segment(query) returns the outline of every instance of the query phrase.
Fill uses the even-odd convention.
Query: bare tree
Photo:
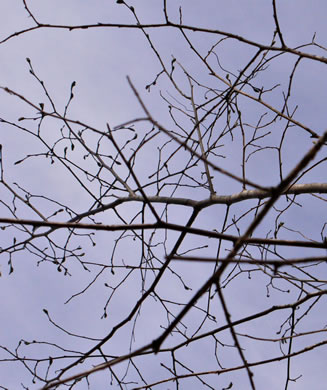
[[[46,322],[27,324],[24,310],[17,312],[18,324],[12,325],[21,337],[17,340],[1,339],[1,363],[10,374],[0,384],[7,389],[10,377],[24,388],[106,388],[137,389],[262,388],[270,381],[269,389],[302,387],[305,382],[319,389],[320,378],[312,379],[327,343],[324,299],[326,294],[326,149],[327,135],[319,109],[322,99],[321,90],[327,61],[324,44],[315,37],[295,47],[289,44],[275,0],[269,6],[273,28],[269,40],[251,38],[228,31],[187,22],[187,2],[154,2],[161,20],[144,21],[147,3],[118,0],[112,6],[129,22],[103,21],[100,16],[97,22],[70,24],[44,22],[35,3],[24,0],[21,5],[30,25],[1,37],[2,50],[34,34],[39,39],[50,30],[52,34],[87,34],[100,31],[103,36],[124,32],[125,38],[137,33],[156,62],[157,72],[147,74],[148,82],[144,89],[133,77],[133,67],[138,67],[138,58],[130,58],[131,74],[125,81],[136,107],[124,106],[124,120],[113,124],[109,115],[105,126],[78,111],[75,94],[83,80],[72,81],[67,99],[48,86],[51,76],[40,71],[40,61],[30,56],[25,64],[25,72],[37,90],[2,84],[2,107],[0,117],[3,140],[1,159],[1,240],[2,273],[19,291],[22,287],[14,278],[21,268],[27,281],[33,269],[58,281],[57,289],[46,291],[36,284],[39,297],[47,296],[46,302],[36,302]],[[212,1],[213,10],[203,1],[206,12],[221,12],[219,2]],[[309,72],[320,77],[302,87]],[[168,48],[168,36],[179,44],[178,50]],[[60,297],[61,290],[68,296],[64,302]],[[4,300],[14,299],[7,290]],[[37,338],[26,336],[35,330]],[[49,190],[46,183],[56,180]]]

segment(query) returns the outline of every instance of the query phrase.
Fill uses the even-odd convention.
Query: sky
[[[128,123],[130,128],[113,132],[123,152],[130,156],[138,142],[151,131],[152,124],[134,120],[146,116],[126,77],[131,80],[152,117],[175,135],[192,130],[190,102],[180,94],[164,74],[157,77],[161,69],[161,60],[169,70],[175,58],[175,79],[182,91],[191,93],[186,72],[194,77],[195,102],[200,105],[223,89],[223,83],[211,75],[177,29],[153,28],[146,30],[160,56],[160,60],[141,31],[137,29],[102,27],[70,30],[58,27],[103,23],[136,24],[133,15],[125,6],[112,0],[78,1],[26,0],[26,4],[39,23],[55,26],[12,35],[36,25],[20,0],[3,0],[0,5],[0,86],[9,88],[50,113],[54,107],[63,116],[74,83],[73,96],[66,117],[103,132]],[[28,358],[64,356],[50,366],[49,379],[56,375],[55,370],[66,366],[104,337],[127,316],[155,276],[179,236],[177,232],[144,232],[156,257],[147,261],[156,269],[142,272],[123,269],[122,265],[137,266],[142,255],[142,248],[137,237],[129,233],[119,240],[120,233],[81,231],[70,237],[66,231],[51,232],[52,246],[45,238],[35,239],[31,246],[20,246],[9,258],[8,253],[1,253],[1,296],[0,385],[5,389],[41,389],[44,383],[30,373],[35,364],[9,361],[15,351]],[[0,217],[40,219],[40,214],[52,221],[64,222],[95,207],[94,194],[104,193],[106,187],[92,177],[100,170],[95,160],[79,143],[71,144],[66,124],[47,116],[40,126],[33,107],[1,89],[0,94],[0,127],[4,180],[1,184]],[[105,354],[116,356],[146,345],[162,333],[167,324],[212,274],[214,264],[176,261],[133,320],[121,329],[102,349]],[[252,142],[261,148],[248,145],[247,178],[262,186],[277,186],[280,179],[278,146],[280,141],[283,178],[313,145],[313,139],[301,128],[293,125],[284,132],[287,121],[278,119],[258,102],[241,97],[238,102],[248,141],[260,118],[268,126],[257,130],[258,139]],[[324,289],[325,267],[321,265],[307,271],[285,268],[285,279],[275,278],[251,266],[233,267],[223,277],[223,293],[234,321],[272,306],[291,303],[305,294],[292,278],[300,278],[308,289]],[[184,24],[228,32],[262,44],[270,45],[275,27],[271,3],[257,0],[235,1],[166,0],[170,19],[178,23],[180,6]],[[287,199],[281,198],[256,231],[254,237],[273,237],[279,222],[278,239],[321,241],[326,232],[326,203],[321,196],[301,195],[289,208]],[[322,135],[326,122],[326,81],[324,63],[302,58],[294,74],[288,109],[297,120]],[[311,43],[314,35],[319,46],[302,46],[301,51],[324,56],[326,47],[325,1],[289,0],[277,3],[280,27],[287,47],[294,48]],[[240,364],[230,333],[225,331],[179,349],[176,353],[179,374],[189,373],[185,366],[195,371],[211,371]],[[243,91],[256,96],[253,87],[272,91],[262,94],[266,103],[280,110],[297,57],[291,54],[276,57],[271,59]],[[164,347],[178,345],[195,332],[204,333],[227,323],[216,295],[211,304],[211,313],[216,319],[205,319],[204,311],[210,302],[206,294],[187,315],[174,334],[164,343]],[[325,388],[324,362],[326,346],[292,359],[290,389]],[[134,162],[135,173],[143,185],[155,181],[159,152],[163,161],[176,150],[176,142],[159,130],[152,140],[142,146]],[[209,62],[223,79],[232,79],[249,61],[257,49],[229,38],[220,43]],[[107,167],[112,166],[124,181],[104,195],[104,204],[129,194],[121,189],[124,183],[137,187],[122,162],[111,165],[118,154],[110,141],[95,131],[82,130],[89,149],[98,151]],[[242,137],[238,127],[220,138],[214,163],[238,176],[242,175]],[[162,196],[201,200],[209,198],[209,190],[194,185],[194,180],[203,181],[203,163],[189,169],[190,177],[174,192],[176,178],[163,180]],[[251,389],[246,372],[234,371],[225,375],[205,375],[206,385],[193,377],[180,382],[180,389],[215,388]],[[284,310],[236,328],[239,334],[277,338],[281,323],[285,332],[290,311]],[[171,359],[168,352],[134,359],[147,384],[171,377]],[[286,386],[286,360],[253,369],[256,388],[280,389]],[[141,205],[130,201],[119,207],[119,216],[110,210],[80,222],[116,224],[126,221],[141,223]],[[280,344],[238,336],[249,362],[280,355]],[[127,1],[143,24],[164,23],[163,2],[158,0]],[[227,234],[241,235],[254,218],[253,212],[232,223],[258,202],[249,200],[231,206],[227,221]],[[179,254],[216,257],[218,241],[189,234],[179,250]],[[299,332],[324,328],[324,296],[310,309],[310,303],[301,307]],[[226,214],[226,205],[215,205],[201,211],[193,227],[221,232]],[[75,389],[114,389],[119,387],[107,370],[92,375],[76,384]],[[144,385],[135,368],[124,362],[114,367],[116,376],[124,377],[123,389],[132,389]],[[218,195],[228,195],[242,191],[241,183],[213,171],[213,182]],[[325,250],[271,247],[268,256],[300,257],[326,255]],[[64,245],[69,237],[69,244],[81,257],[68,256],[64,268],[42,258],[42,253],[62,255],[63,251],[52,244]],[[188,32],[188,38],[204,56],[221,36]],[[168,209],[168,222],[184,226],[190,217],[192,208],[173,204]],[[9,226],[1,232],[0,245],[3,249],[26,237],[26,231]],[[188,150],[180,150],[168,161],[167,172],[183,170],[190,157]],[[323,162],[300,178],[301,183],[327,182]],[[323,340],[321,333],[293,339],[295,351]],[[51,144],[58,155],[66,155],[75,165],[66,165],[46,154]],[[103,362],[102,358],[97,357],[70,370],[71,375]],[[212,140],[227,123],[223,114],[212,129]],[[176,389],[178,385],[173,381],[150,387],[156,389]],[[114,180],[107,168],[101,168],[103,184]],[[157,185],[145,186],[147,196],[157,195]],[[222,244],[221,256],[227,256],[231,243]],[[155,204],[156,211],[166,217],[165,205]],[[38,373],[45,375],[46,363],[38,362]],[[154,216],[147,209],[144,222],[154,222]],[[327,158],[324,147],[314,162]],[[259,248],[252,249],[254,258],[263,255]],[[25,204],[28,197],[39,214]],[[76,132],[84,128],[75,123],[71,126]],[[118,267],[111,273],[112,257]],[[321,280],[314,285],[312,274]],[[41,80],[51,98],[47,98]],[[231,123],[237,117],[231,112]],[[215,357],[216,346],[219,365]]]

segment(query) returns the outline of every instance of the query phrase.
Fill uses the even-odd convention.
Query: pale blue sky
[[[144,114],[125,78],[129,76],[154,116],[160,123],[172,125],[159,92],[167,97],[174,91],[163,76],[149,94],[144,87],[153,81],[161,67],[141,32],[134,29],[97,28],[85,30],[42,29],[16,37],[0,45],[0,85],[11,88],[37,104],[44,101],[46,110],[50,108],[40,87],[30,74],[26,57],[31,59],[34,70],[44,82],[62,112],[69,97],[72,80],[77,83],[68,116],[105,131],[107,121],[113,127]],[[72,276],[65,276],[49,263],[37,266],[37,260],[30,252],[22,251],[13,257],[14,272],[8,276],[7,256],[3,255],[1,262],[0,292],[3,298],[0,318],[2,325],[0,344],[14,350],[20,339],[57,342],[72,349],[88,350],[95,342],[68,337],[49,323],[42,309],[46,308],[56,322],[73,333],[82,334],[95,338],[104,337],[112,327],[129,313],[140,293],[140,285],[134,273],[128,280],[128,290],[122,289],[112,301],[107,319],[100,320],[110,290],[103,283],[118,283],[123,273],[118,271],[114,277],[108,269],[99,278],[98,283],[85,293],[64,306],[65,301],[88,285],[97,272],[86,273],[77,262],[72,261],[69,267]],[[18,166],[14,162],[43,149],[38,141],[0,123],[6,177],[9,183],[17,182],[26,189],[39,195],[50,196],[80,212],[87,210],[91,203],[89,197],[58,164],[51,165],[43,158],[36,158]],[[178,7],[182,6],[184,23],[240,34],[251,40],[269,45],[274,28],[271,3],[258,0],[235,1],[207,0],[203,2],[192,0],[167,0],[171,20],[178,21]],[[56,0],[34,0],[26,2],[40,22],[54,24],[76,24],[104,22],[135,23],[127,9],[114,1]],[[290,106],[300,105],[294,117],[321,134],[326,126],[326,78],[324,64],[303,60],[296,74]],[[326,45],[326,5],[324,1],[291,0],[278,3],[280,22],[286,43],[291,47],[310,42],[315,31],[318,43]],[[285,294],[272,290],[270,299],[266,297],[267,278],[243,275],[230,284],[225,293],[234,320],[271,306],[295,301],[298,291]],[[168,66],[173,55],[189,71],[199,76],[204,83],[214,83],[176,30],[148,30]],[[317,240],[326,215],[326,206],[308,196],[303,198],[304,207],[295,207],[287,212],[287,226]],[[187,301],[210,275],[213,266],[176,263],[174,270],[184,272],[185,281],[194,291],[188,292],[171,274],[157,290],[169,299],[175,296],[177,301]],[[303,373],[303,377],[288,386],[290,390],[323,389],[326,383],[323,368],[325,347],[294,359],[293,377]],[[266,100],[281,109],[281,97],[296,57],[287,55],[275,62],[252,83],[257,87],[281,84]],[[140,347],[158,336],[166,322],[165,316],[153,298],[142,309],[142,317],[137,326],[137,336],[133,348]],[[20,0],[2,0],[0,7],[0,40],[15,32],[33,25]],[[249,166],[249,178],[265,185],[278,184],[277,154],[272,150],[256,154]],[[285,173],[290,170],[313,143],[305,132],[289,130],[283,156]],[[21,365],[0,362],[0,385],[10,389],[19,389],[22,383],[32,390],[41,388],[40,382],[33,384],[27,370]],[[254,50],[231,40],[221,45],[220,61],[223,66],[234,73],[244,67]],[[279,390],[285,386],[285,363],[254,369],[257,389]],[[104,232],[97,234],[97,247],[85,238],[84,249],[88,261],[109,262],[116,235]],[[217,369],[208,343],[191,345],[181,356],[195,370]],[[162,0],[139,0],[127,3],[133,5],[143,23],[163,22]],[[31,115],[32,111],[12,96],[0,92],[0,116],[14,122],[20,117]],[[226,137],[224,141],[224,152],[229,158],[218,160],[220,165],[240,175],[239,138],[233,143]],[[220,205],[204,211],[195,225],[207,229],[221,229],[225,208]],[[235,389],[250,389],[245,373],[207,377],[214,389],[222,389],[233,381]],[[161,361],[170,364],[169,358],[160,356],[144,363],[144,373],[149,383],[171,375],[159,366]],[[109,354],[127,353],[129,346],[130,326],[120,332],[104,349]],[[125,239],[119,245],[117,257],[129,264],[137,263],[140,252],[131,239]],[[252,324],[251,333],[263,335],[263,329],[271,327],[271,334],[275,334],[281,321],[280,313]],[[155,170],[155,151],[148,150],[145,159],[137,163],[140,180],[147,181],[147,175]],[[264,343],[253,349],[246,339],[240,338],[248,360],[253,361],[270,356]],[[98,373],[90,377],[90,388],[103,389],[119,388],[110,384],[108,373]],[[216,183],[220,195],[241,191],[240,185],[220,176]],[[215,255],[215,245],[202,238],[185,240],[183,250],[207,244],[206,256]],[[216,38],[210,40],[204,33],[193,37],[201,53],[206,53]],[[247,121],[254,123],[258,118],[258,106],[241,102]],[[240,361],[228,347],[220,347],[223,351],[221,364],[226,367]],[[327,181],[324,168],[318,168],[303,178],[303,182]],[[186,223],[190,211],[172,207],[171,222]],[[59,128],[55,121],[48,120],[46,129],[49,142],[59,135]],[[178,195],[197,199],[208,197],[208,193],[184,189]],[[273,220],[270,214],[255,235],[265,237]],[[195,310],[186,319],[190,328],[199,324],[202,318]],[[195,390],[203,387],[197,380],[187,380],[181,388]],[[1,233],[1,248],[12,241],[12,229]],[[321,327],[321,313],[317,310],[310,318],[313,328]],[[97,218],[110,225],[114,216],[110,212]],[[53,210],[40,199],[40,209],[49,216]],[[240,214],[244,206],[240,204],[232,207],[231,214]],[[300,256],[311,251],[295,249],[289,256]],[[30,211],[22,208],[21,217],[36,218]],[[127,216],[133,212],[133,205],[127,205],[123,212]],[[155,389],[173,389],[175,385],[171,382]],[[227,344],[233,342],[227,332],[221,337]],[[176,334],[166,345],[183,340]],[[2,199],[9,202],[8,193],[2,188]],[[169,250],[176,235],[172,233],[167,245]],[[160,146],[166,139],[163,135],[153,146]],[[0,213],[4,217],[11,216],[3,206]],[[87,389],[84,380],[74,388]],[[279,353],[278,343],[274,343],[271,350]],[[297,234],[288,232],[290,238],[301,239]],[[221,308],[215,310],[220,325]],[[279,131],[278,123],[271,126],[272,131]],[[179,80],[184,87],[187,81],[181,75]],[[52,353],[45,348],[42,352],[47,356]],[[9,358],[3,350],[0,359]],[[176,160],[175,164],[183,164],[185,160]],[[123,372],[125,363],[116,372]],[[67,220],[59,215],[55,220]],[[38,345],[35,354],[43,349]],[[26,355],[33,347],[26,347]],[[240,327],[239,332],[250,330]],[[149,284],[154,277],[149,274]],[[64,240],[59,232],[58,239]]]

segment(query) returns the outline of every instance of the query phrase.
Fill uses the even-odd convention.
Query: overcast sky
[[[142,32],[136,29],[96,28],[70,31],[58,28],[44,28],[18,35],[0,44],[0,86],[10,88],[36,104],[44,103],[46,112],[52,109],[40,85],[30,72],[29,58],[36,74],[45,84],[59,112],[63,112],[69,98],[71,83],[75,81],[74,97],[67,116],[105,132],[107,122],[113,128],[138,117],[144,117],[144,113],[127,81],[128,75],[153,115],[160,123],[173,126],[164,98],[171,99],[175,91],[165,77],[161,76],[149,94],[144,87],[153,82],[162,67]],[[29,251],[20,250],[11,257],[14,272],[10,273],[8,254],[2,254],[0,288],[2,299],[0,345],[14,351],[21,339],[31,342],[35,340],[59,344],[70,350],[86,351],[97,342],[69,336],[50,323],[43,309],[47,309],[52,319],[68,331],[100,340],[120,321],[126,317],[140,295],[140,278],[133,273],[128,277],[125,288],[119,290],[109,305],[107,318],[101,319],[111,290],[106,284],[113,286],[120,282],[127,271],[117,269],[114,276],[108,268],[101,273],[92,287],[65,304],[70,297],[82,291],[95,277],[101,268],[90,265],[90,272],[85,271],[78,261],[69,260],[69,275],[57,271],[57,267],[48,262],[38,263],[39,258]],[[14,163],[31,154],[45,153],[45,148],[36,137],[7,124],[0,124],[5,180],[24,198],[24,190],[39,196],[32,201],[48,217],[63,203],[79,214],[91,208],[92,199],[61,165],[42,156],[33,157],[20,164]],[[177,23],[181,6],[184,24],[226,31],[263,44],[270,44],[275,27],[271,2],[258,0],[225,1],[167,0],[170,19]],[[25,3],[40,23],[56,25],[77,25],[97,23],[136,23],[127,8],[111,0],[32,0]],[[294,79],[290,110],[296,109],[295,118],[321,135],[326,127],[326,84],[325,65],[304,59],[300,64]],[[255,273],[241,273],[224,291],[234,320],[277,304],[293,302],[300,295],[296,289],[282,293],[292,287],[276,283],[282,291],[269,287],[269,278]],[[292,48],[311,42],[314,34],[319,45],[327,46],[326,6],[324,1],[287,0],[278,3],[279,20],[286,44]],[[173,57],[201,82],[216,90],[221,87],[208,73],[176,29],[148,29],[149,33],[168,67]],[[294,231],[300,231],[310,239],[318,240],[326,217],[326,204],[306,195],[301,199],[302,207],[292,207],[281,219],[290,230],[284,232],[284,238],[305,239]],[[184,281],[192,290],[186,290],[178,278],[171,274],[158,287],[158,294],[185,303],[211,275],[213,265],[175,262],[173,270],[177,273],[183,273]],[[268,68],[254,79],[252,85],[269,89],[279,84],[267,97],[267,103],[282,109],[282,93],[286,91],[291,71],[297,58],[289,54],[271,62]],[[326,348],[295,358],[292,377],[303,376],[289,385],[289,389],[325,389],[324,365]],[[168,321],[154,296],[142,308],[132,349],[145,345],[161,334]],[[21,0],[2,0],[0,4],[0,41],[14,33],[35,25]],[[278,185],[277,152],[272,148],[256,154],[248,165],[248,178],[264,186]],[[118,234],[99,232],[94,237],[96,247],[88,237],[73,238],[72,242],[82,243],[86,261],[109,264]],[[8,389],[40,389],[41,381],[32,382],[33,378],[23,363],[0,362],[0,385]],[[222,67],[235,74],[247,64],[255,49],[230,39],[219,46],[219,60]],[[307,133],[294,127],[287,132],[283,154],[284,176],[313,144]],[[202,343],[195,343],[178,356],[196,371],[218,370],[213,354],[213,337]],[[32,117],[36,112],[15,97],[0,91],[0,118],[36,130],[36,120],[17,122],[20,117]],[[256,388],[274,390],[285,388],[286,367],[284,362],[254,369]],[[226,155],[216,163],[241,177],[240,138],[224,137],[222,152]],[[130,2],[142,23],[163,23],[162,0],[138,0]],[[157,151],[169,138],[161,134],[143,153],[136,170],[143,184],[155,169]],[[172,376],[159,363],[170,364],[169,356],[160,355],[141,363],[148,384]],[[247,374],[236,372],[220,376],[208,376],[207,381],[215,389],[224,389],[232,382],[235,389],[250,389]],[[204,229],[221,231],[226,206],[216,206],[203,211],[195,225]],[[275,335],[288,314],[280,313],[238,330],[264,337],[266,328],[271,328],[271,335]],[[118,263],[138,265],[140,248],[130,236],[118,243],[116,255]],[[270,354],[265,343],[257,343],[255,350],[247,339],[241,338],[248,362],[279,355],[279,343],[272,343]],[[112,355],[128,353],[132,322],[104,347],[105,353]],[[207,245],[203,251],[192,253],[215,257],[217,246],[208,239],[191,237],[186,240],[180,252]],[[241,184],[217,174],[215,184],[219,195],[236,193],[242,191]],[[39,344],[20,347],[23,354],[30,357],[55,355],[61,353],[52,347]],[[240,102],[246,121],[253,125],[266,110],[250,102]],[[97,373],[89,378],[90,388],[101,389],[118,388],[114,380],[111,386],[109,373]],[[217,36],[189,33],[202,55],[217,41]],[[47,118],[42,130],[50,143],[60,135],[62,124]],[[172,206],[169,221],[183,225],[189,218],[191,209]],[[323,328],[321,307],[313,311],[302,330]],[[326,171],[322,165],[302,178],[303,183],[326,182]],[[227,367],[240,363],[237,353],[222,345],[222,366]],[[208,192],[185,187],[175,195],[199,200],[209,198]],[[12,194],[2,185],[0,217],[13,217],[5,204],[11,204]],[[254,236],[265,238],[274,226],[274,215],[269,214]],[[185,319],[190,331],[197,328],[203,319],[200,310],[194,310]],[[325,251],[295,250],[280,250],[285,256],[324,255]],[[17,233],[12,227],[1,232],[1,248],[10,245]],[[38,219],[37,215],[16,199],[18,217]],[[276,143],[283,123],[271,123],[271,146]],[[195,379],[188,379],[179,388],[196,390],[205,386]],[[232,206],[230,217],[238,216],[251,207],[249,203]],[[96,221],[108,224],[119,222],[111,212],[99,215]],[[134,212],[134,205],[128,204],[120,211],[128,220]],[[323,55],[323,49],[303,46],[302,51]],[[140,138],[152,127],[148,124],[136,127]],[[178,235],[171,232],[165,249],[169,251]],[[167,347],[183,340],[179,334],[167,340]],[[78,164],[88,164],[79,148],[76,153]],[[69,219],[67,213],[60,213],[52,219],[64,222]],[[229,333],[224,333],[219,340],[228,344],[233,343]],[[72,373],[104,361],[96,358],[89,366],[78,366]],[[239,223],[242,233],[251,220],[250,216]],[[175,383],[169,382],[154,389],[174,389]],[[11,359],[10,354],[2,348],[0,359]],[[185,165],[185,159],[175,159],[175,168]],[[181,71],[179,82],[186,89],[187,81]],[[82,381],[73,388],[87,389],[87,381]],[[127,367],[125,363],[117,368],[117,375],[121,375]],[[59,242],[64,242],[66,234],[54,233]],[[128,384],[126,390],[142,385],[142,381]],[[224,317],[219,306],[212,310],[220,318]],[[149,273],[145,287],[149,287],[154,275]],[[213,324],[206,323],[202,331],[208,331]],[[217,321],[215,328],[225,323],[225,319]],[[89,137],[90,145],[95,146],[95,138]],[[326,157],[324,150],[315,161]],[[161,248],[162,262],[167,253]],[[55,199],[59,204],[50,203],[47,198]],[[281,200],[278,206],[284,207],[287,201]],[[299,341],[295,349],[306,346]],[[148,195],[153,195],[154,188],[150,186]],[[228,234],[238,234],[233,227]],[[37,243],[42,248],[46,241],[41,241]],[[95,188],[96,184],[89,182],[90,188]],[[160,243],[160,235],[154,240]],[[183,119],[185,126],[191,126]]]

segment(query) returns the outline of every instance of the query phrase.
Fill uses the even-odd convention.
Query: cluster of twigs
[[[292,219],[297,211],[310,216],[310,208],[326,208],[327,183],[310,182],[311,172],[324,169],[326,158],[322,155],[327,141],[327,133],[297,120],[292,91],[295,75],[303,59],[327,64],[324,49],[314,41],[297,48],[288,47],[279,25],[275,0],[271,3],[275,29],[270,45],[255,42],[229,32],[184,24],[181,8],[178,23],[170,18],[166,0],[162,6],[163,23],[143,24],[134,8],[123,0],[116,3],[134,16],[135,24],[52,25],[39,21],[24,0],[24,6],[33,24],[2,39],[1,45],[35,30],[56,29],[72,30],[122,28],[142,31],[161,68],[146,90],[155,95],[162,85],[161,104],[167,111],[167,123],[159,123],[141,92],[128,80],[131,90],[144,115],[115,126],[109,124],[103,129],[70,117],[70,106],[74,98],[75,80],[71,85],[69,97],[61,113],[31,59],[27,59],[30,74],[41,87],[46,101],[40,104],[6,86],[0,88],[15,101],[23,102],[31,114],[11,122],[2,112],[0,122],[35,140],[40,146],[40,153],[28,153],[15,164],[21,166],[46,159],[59,174],[64,173],[83,198],[84,211],[78,211],[71,199],[64,203],[58,193],[50,197],[14,183],[6,173],[6,149],[1,156],[1,186],[5,195],[1,203],[0,227],[7,235],[2,244],[1,256],[8,261],[10,274],[14,271],[14,260],[21,252],[37,260],[37,264],[51,263],[61,272],[71,276],[75,263],[91,275],[90,282],[66,302],[84,296],[105,273],[112,276],[103,294],[105,303],[102,317],[105,322],[117,295],[130,295],[130,308],[120,308],[119,320],[110,318],[110,329],[104,337],[95,338],[91,328],[88,336],[74,334],[58,324],[45,309],[49,322],[66,334],[88,342],[88,349],[72,350],[59,343],[47,342],[47,356],[32,354],[45,342],[20,340],[16,350],[1,346],[12,361],[23,363],[40,389],[59,388],[63,383],[74,389],[82,381],[90,383],[93,372],[103,371],[103,383],[113,383],[121,388],[152,389],[167,382],[184,389],[184,380],[194,380],[196,388],[232,388],[235,372],[246,375],[251,388],[256,389],[256,373],[273,363],[285,363],[284,380],[285,388],[295,379],[290,368],[293,359],[325,345],[325,325],[322,320],[316,328],[305,321],[321,305],[327,290],[324,277],[327,247],[324,215],[308,238],[308,220],[295,229]],[[195,67],[184,64],[176,56],[167,60],[151,38],[153,29],[174,29],[194,56]],[[227,42],[236,42],[252,49],[251,54],[240,71],[224,69],[220,61],[220,48]],[[259,84],[271,63],[279,60],[283,55],[291,55],[294,61],[287,86]],[[251,314],[244,314],[231,303],[234,289],[244,296],[252,289],[259,296],[272,298],[250,303]],[[90,259],[86,253],[104,237],[114,242],[112,250],[99,261]],[[284,151],[297,137],[301,137],[301,158],[293,162]],[[263,358],[253,352],[261,342],[269,345],[270,356]],[[197,44],[196,36],[205,33],[212,44],[205,50]],[[111,354],[110,346],[128,335],[128,348],[124,342],[120,351]],[[133,248],[129,260],[121,258],[125,244]],[[262,324],[279,323],[262,331]],[[147,365],[161,375],[148,374]],[[228,378],[217,385],[217,375]],[[154,324],[155,331],[145,331]],[[138,342],[138,333],[145,342]]]

